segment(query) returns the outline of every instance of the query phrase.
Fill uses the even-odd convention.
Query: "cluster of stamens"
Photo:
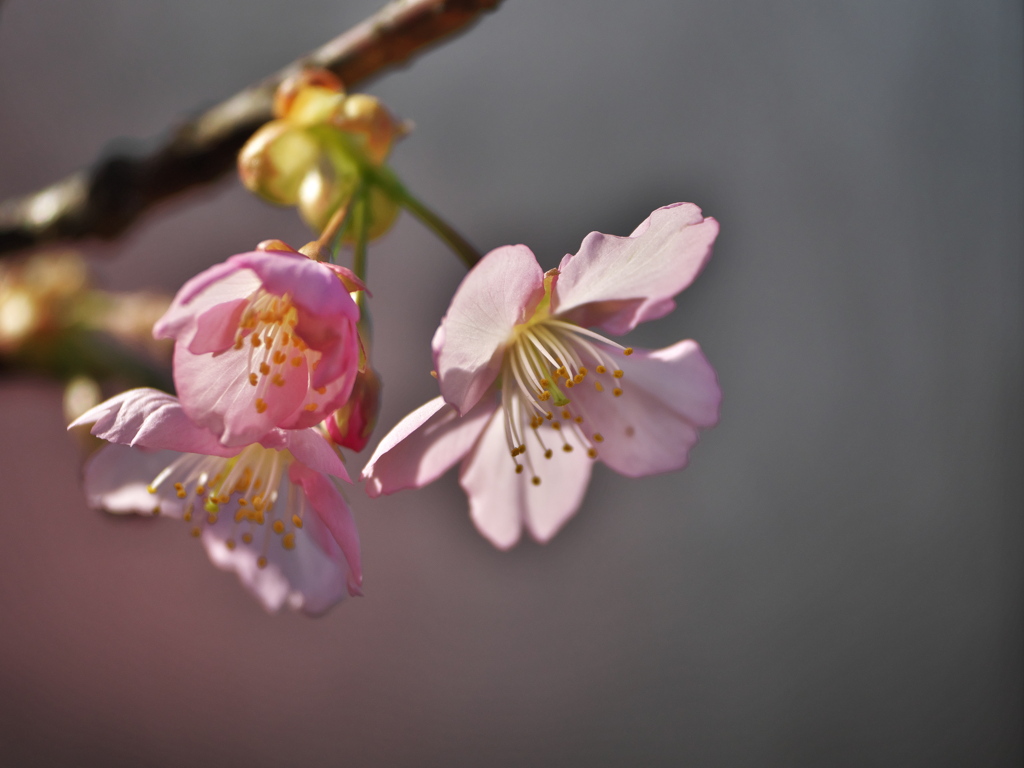
[[[310,349],[294,331],[298,318],[298,312],[288,295],[278,296],[260,290],[252,298],[240,318],[235,335],[234,350],[248,349],[248,381],[255,389],[254,409],[261,414],[268,409],[267,397],[273,395],[267,392],[272,387],[283,387],[289,375],[296,375],[295,369],[300,368],[305,360],[313,371],[318,366],[320,353]],[[318,403],[310,402],[303,407],[309,411],[316,411]],[[322,395],[326,394],[326,386],[315,390]]]
[[[286,453],[252,444],[235,457],[227,458],[185,453],[156,476],[147,489],[155,496],[165,484],[173,484],[175,498],[180,500],[182,517],[188,524],[191,536],[199,537],[204,527],[216,525],[225,513],[232,516],[232,533],[224,544],[233,551],[240,543],[251,546],[256,538],[261,552],[256,563],[261,569],[268,564],[267,551],[276,533],[284,550],[294,550],[297,530],[302,528],[305,509],[305,496],[289,483],[288,500],[282,515],[276,511],[281,482],[290,459]],[[155,516],[167,511],[159,503],[151,510]]]
[[[551,317],[515,327],[505,353],[502,372],[502,405],[504,413],[506,438],[517,474],[530,469],[532,485],[541,485],[541,479],[528,453],[525,437],[528,424],[545,458],[550,460],[556,451],[542,439],[540,428],[546,424],[560,437],[562,452],[571,453],[576,442],[592,460],[598,457],[597,445],[605,440],[601,432],[593,431],[580,398],[571,398],[571,390],[592,380],[596,393],[610,392],[613,397],[621,397],[624,373],[613,361],[608,350],[615,349],[628,356],[633,352],[632,348],[622,346],[592,331],[556,318]],[[585,366],[585,361],[593,364],[593,372]]]

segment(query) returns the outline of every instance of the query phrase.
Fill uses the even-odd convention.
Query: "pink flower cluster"
[[[108,442],[87,464],[84,483],[91,504],[111,511],[161,515],[185,520],[218,566],[233,571],[270,611],[285,605],[318,614],[349,594],[361,594],[360,547],[352,515],[335,482],[350,480],[335,445],[361,450],[374,426],[380,386],[359,343],[359,310],[351,294],[366,288],[349,270],[311,259],[271,240],[262,250],[236,255],[187,282],[153,332],[175,340],[174,377],[179,399],[148,388],[129,391],[90,410],[77,421]],[[684,468],[700,431],[717,423],[721,396],[716,375],[697,343],[689,339],[655,351],[626,347],[610,339],[671,312],[675,296],[693,282],[709,258],[719,225],[690,203],[656,209],[628,238],[590,233],[576,253],[545,274],[526,246],[506,246],[492,251],[465,277],[435,335],[433,351],[441,395],[407,416],[381,441],[362,473],[370,497],[428,484],[461,461],[459,481],[468,496],[472,520],[484,536],[502,550],[517,543],[524,527],[538,541],[547,542],[580,507],[595,460],[630,478]]]
[[[527,246],[508,246],[491,251],[463,280],[434,338],[432,347],[442,395],[410,414],[383,439],[363,472],[371,497],[430,483],[461,460],[460,483],[469,497],[471,517],[481,533],[500,549],[517,543],[524,525],[539,542],[547,542],[579,508],[596,459],[629,478],[684,468],[700,430],[716,424],[722,395],[714,372],[695,341],[683,341],[655,352],[624,347],[591,328],[610,334],[624,334],[642,322],[663,317],[675,307],[674,297],[694,280],[709,258],[719,225],[692,204],[679,203],[655,210],[628,238],[590,233],[577,254],[564,257],[559,267],[544,274]]]
[[[359,541],[351,511],[331,478],[351,482],[340,457],[317,424],[348,399],[359,368],[358,309],[349,292],[364,287],[347,269],[316,261],[273,242],[270,249],[236,255],[187,282],[154,330],[155,336],[175,339],[174,380],[180,399],[152,389],[130,390],[88,411],[71,425],[92,424],[91,432],[113,444],[102,448],[85,467],[85,485],[90,504],[110,511],[162,515],[185,520],[217,566],[234,572],[270,611],[286,605],[320,614],[347,594],[360,594],[361,576]]]

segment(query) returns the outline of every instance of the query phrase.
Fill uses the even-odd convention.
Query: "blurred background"
[[[64,431],[59,384],[23,375],[0,380],[0,764],[16,766],[526,766],[1018,766],[1022,760],[1022,250],[1024,89],[1021,4],[1008,1],[811,2],[509,0],[469,33],[366,87],[417,128],[392,156],[406,183],[483,249],[524,242],[551,268],[591,230],[627,235],[655,206],[691,200],[723,223],[714,259],[671,316],[633,334],[637,347],[697,338],[718,371],[725,394],[722,423],[703,437],[686,472],[631,482],[599,467],[582,510],[550,544],[498,552],[475,533],[453,474],[431,487],[372,502],[357,487],[349,491],[362,534],[367,593],[319,619],[265,613],[231,575],[216,570],[180,524],[110,518],[86,509],[79,486],[79,449]],[[0,198],[30,192],[92,162],[105,148],[155,140],[183,117],[226,97],[370,15],[377,1],[6,0],[0,8]],[[271,209],[228,179],[155,210],[119,242],[86,245],[97,283],[107,289],[173,291],[197,271],[270,237],[300,245],[311,238],[293,211]],[[382,432],[436,391],[427,344],[463,272],[455,257],[407,216],[370,250],[377,363],[386,383]]]

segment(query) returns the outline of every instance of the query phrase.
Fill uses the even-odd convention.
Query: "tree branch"
[[[140,215],[155,204],[198,185],[215,180],[235,167],[237,153],[252,133],[271,118],[273,95],[280,81],[307,66],[324,67],[339,76],[347,89],[410,59],[431,45],[467,28],[483,13],[494,9],[502,0],[394,0],[367,20],[261,82],[246,89],[180,126],[151,151],[114,154],[36,193],[0,202],[0,255],[48,243],[92,237],[113,238],[127,229]]]

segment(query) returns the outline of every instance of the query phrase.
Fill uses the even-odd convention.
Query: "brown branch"
[[[169,137],[149,152],[116,154],[100,159],[93,167],[74,174],[38,192],[0,203],[0,254],[54,242],[94,237],[113,238],[127,229],[144,211],[161,201],[199,184],[211,182],[234,168],[237,153],[251,134],[272,117],[273,92],[283,79],[309,65],[332,70],[348,88],[416,56],[429,46],[465,29],[483,13],[494,9],[502,0],[395,0],[361,24],[259,83],[244,90],[175,129]]]

